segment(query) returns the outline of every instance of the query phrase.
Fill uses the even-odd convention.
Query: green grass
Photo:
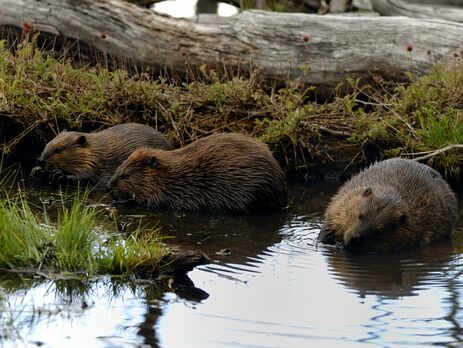
[[[5,136],[3,151],[13,155],[21,143],[33,143],[38,150],[55,135],[58,129],[93,131],[126,122],[137,122],[148,124],[165,133],[177,148],[209,134],[224,132],[245,133],[266,142],[287,172],[310,176],[310,171],[319,164],[336,161],[344,150],[350,155],[375,148],[374,157],[407,156],[416,152],[433,151],[450,144],[463,144],[463,63],[456,63],[437,67],[427,75],[418,78],[410,76],[410,83],[369,86],[360,80],[347,80],[351,87],[350,92],[333,91],[333,97],[321,103],[315,102],[311,96],[317,91],[296,81],[289,81],[282,87],[269,86],[256,70],[248,76],[222,76],[216,71],[205,66],[198,67],[195,74],[191,71],[186,82],[175,82],[167,78],[154,78],[146,74],[130,75],[124,70],[109,71],[100,66],[75,68],[69,60],[44,56],[33,41],[20,43],[16,50],[11,50],[0,40],[0,114],[6,115],[13,125]],[[429,162],[434,166],[456,174],[463,158],[456,149],[431,158]],[[349,137],[333,137],[319,130],[322,128],[353,135]]]
[[[52,224],[44,213],[42,221],[37,213],[33,211],[22,194],[14,197],[7,196],[0,200],[0,268],[15,270],[22,269],[34,271],[84,273],[89,275],[98,274],[124,274],[141,272],[145,275],[162,273],[162,261],[167,251],[156,230],[145,230],[140,227],[131,235],[124,237],[118,233],[111,233],[103,231],[98,215],[98,209],[86,206],[87,192],[74,194],[72,205],[68,206],[63,204],[59,207],[57,222]]]
[[[92,131],[125,122],[138,122],[151,125],[167,135],[174,145],[181,146],[189,143],[193,140],[217,132],[240,132],[264,139],[277,154],[289,164],[288,171],[294,170],[297,166],[305,164],[305,158],[318,158],[319,154],[311,154],[314,147],[306,141],[302,142],[294,134],[304,133],[315,140],[318,136],[318,125],[326,123],[320,116],[326,114],[327,106],[309,102],[303,85],[290,81],[285,88],[267,89],[257,71],[248,76],[220,78],[217,72],[204,66],[200,67],[193,81],[182,83],[175,83],[163,78],[155,80],[145,74],[131,76],[123,70],[109,71],[101,67],[75,68],[70,61],[43,55],[33,41],[21,43],[15,51],[8,49],[5,42],[0,42],[0,113],[6,114],[16,130],[5,135],[6,141],[2,150],[14,156],[15,147],[22,142],[34,142],[34,148],[41,149],[35,144],[48,142],[60,129]],[[331,122],[331,128],[347,122],[341,118],[353,118],[341,111],[332,113],[336,115],[336,122]],[[302,115],[305,123],[294,122],[294,115]],[[335,103],[327,107],[331,110],[342,104]]]
[[[386,93],[380,97],[374,96],[378,104],[375,110],[365,114],[357,120],[353,141],[365,143],[372,142],[378,144],[386,156],[392,156],[412,154],[416,152],[431,152],[452,144],[463,144],[463,63],[457,61],[447,65],[438,65],[427,75],[416,78],[410,77],[412,82],[408,84],[397,85],[391,94]],[[428,163],[445,171],[450,174],[458,175],[460,167],[463,163],[463,156],[455,149],[438,155],[429,159]]]

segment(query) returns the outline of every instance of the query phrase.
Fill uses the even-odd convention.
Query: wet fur
[[[449,186],[442,178],[439,173],[428,166],[411,160],[401,159],[390,159],[373,165],[358,174],[345,183],[332,199],[325,212],[325,223],[319,235],[319,240],[326,243],[336,243],[341,244],[348,248],[380,251],[393,250],[416,246],[426,245],[436,240],[449,236],[456,223],[458,212],[457,201],[455,195]]]
[[[120,199],[135,197],[137,203],[146,206],[185,210],[234,211],[239,212],[282,209],[287,203],[287,191],[284,173],[266,145],[246,136],[238,134],[218,134],[201,139],[187,146],[170,152],[145,148],[136,150],[117,170],[110,182],[114,197]]]
[[[115,126],[95,133],[70,132],[63,131],[47,144],[39,159],[45,163],[44,169],[48,174],[54,170],[60,170],[66,174],[74,176],[78,180],[84,180],[96,184],[101,183],[105,185],[117,168],[135,149],[143,146],[156,148],[171,149],[171,145],[165,136],[149,126],[132,123]]]

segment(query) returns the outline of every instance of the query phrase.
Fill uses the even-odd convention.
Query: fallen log
[[[372,0],[373,9],[384,16],[405,16],[415,18],[437,18],[457,22],[463,22],[463,8],[447,6],[439,2],[439,6],[414,3],[408,3],[407,1],[399,0]]]
[[[280,13],[261,11],[246,11],[219,25],[197,23],[193,21],[173,18],[117,0],[15,0],[0,0],[0,26],[4,28],[30,28],[56,36],[74,39],[108,55],[123,58],[145,67],[153,67],[184,75],[205,63],[223,74],[249,71],[258,67],[265,78],[279,82],[289,79],[297,79],[302,83],[331,88],[349,76],[370,77],[374,74],[391,79],[404,79],[407,73],[424,74],[443,58],[453,57],[454,53],[460,51],[463,24],[431,19],[413,19],[402,17],[375,17],[355,18],[340,16]]]
[[[438,4],[440,6],[463,6],[463,0],[438,0],[440,1],[432,0],[405,0],[409,3],[422,4],[430,5],[434,5]]]

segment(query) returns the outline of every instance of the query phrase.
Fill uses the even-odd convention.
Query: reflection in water
[[[166,242],[200,249],[212,256],[214,262],[191,271],[188,278],[169,279],[163,288],[151,281],[125,282],[107,278],[92,280],[45,280],[5,276],[0,279],[2,314],[0,318],[2,344],[14,346],[43,343],[52,348],[72,345],[91,346],[210,347],[386,347],[459,346],[462,339],[462,322],[461,299],[463,295],[461,231],[456,232],[453,244],[433,245],[421,251],[405,251],[395,254],[352,254],[327,246],[317,245],[316,240],[322,221],[322,212],[337,187],[328,183],[324,186],[291,186],[289,209],[286,213],[256,216],[204,215],[190,213],[119,210],[119,221],[126,226],[136,225],[141,215],[148,225],[158,224],[163,232],[172,237]]]
[[[235,15],[239,12],[238,8],[227,3],[208,0],[166,0],[168,1],[163,1],[153,4],[152,9],[158,12],[164,13],[179,18],[189,18],[202,13],[216,14],[222,17],[227,17]]]
[[[449,245],[436,245],[429,249],[381,255],[357,253],[337,250],[324,250],[323,252],[327,257],[329,273],[337,280],[349,289],[355,291],[362,299],[367,295],[376,294],[382,297],[396,298],[415,295],[417,290],[421,289],[420,284],[426,281],[426,277],[431,273],[440,272],[452,258],[452,251]]]

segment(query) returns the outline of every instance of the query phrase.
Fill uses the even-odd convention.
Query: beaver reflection
[[[362,298],[368,295],[377,295],[387,298],[396,298],[414,295],[429,275],[435,272],[442,272],[446,264],[451,261],[453,254],[450,244],[439,243],[421,250],[409,250],[398,253],[371,253],[367,254],[329,248],[321,251],[328,257],[328,270],[341,284],[352,290]]]
[[[119,215],[118,220],[120,225],[128,226],[127,231],[137,227],[141,220],[142,225],[157,226],[164,237],[164,242],[170,245],[180,246],[184,250],[194,249],[204,251],[212,260],[223,260],[227,262],[246,263],[250,257],[256,256],[269,247],[281,241],[282,237],[279,232],[287,220],[286,211],[269,214],[236,215],[232,214],[209,214],[194,212],[162,211],[156,211],[118,207]]]

